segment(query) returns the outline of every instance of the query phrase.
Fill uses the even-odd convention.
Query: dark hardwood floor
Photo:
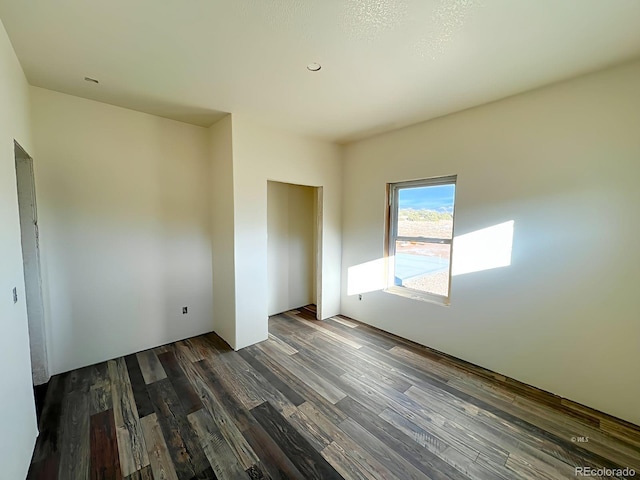
[[[640,431],[637,427],[343,317],[320,322],[315,320],[312,306],[270,318],[270,339],[235,353],[215,334],[204,335],[56,376],[48,387],[29,479],[99,479],[334,479],[540,479],[576,478],[574,467],[634,469],[640,477]]]

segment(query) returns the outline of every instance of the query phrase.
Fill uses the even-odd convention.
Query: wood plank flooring
[[[576,478],[575,467],[634,469],[640,477],[640,428],[341,316],[320,322],[314,319],[314,306],[271,317],[269,340],[234,353],[216,334],[204,335],[53,377],[48,387],[40,421],[40,431],[28,478],[52,480],[99,479],[354,479],[547,479]]]

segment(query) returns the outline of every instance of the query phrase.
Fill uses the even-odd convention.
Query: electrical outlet
[[[14,304],[18,302],[17,287],[14,287],[13,290],[13,302]]]
[[[182,308],[182,312],[183,314],[187,314],[188,312],[188,306],[187,308],[186,306]]]

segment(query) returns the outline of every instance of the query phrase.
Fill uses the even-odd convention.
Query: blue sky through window
[[[417,210],[423,209],[432,210],[440,212],[453,212],[455,185],[442,185],[412,188],[399,189],[399,209],[405,209],[409,208]]]

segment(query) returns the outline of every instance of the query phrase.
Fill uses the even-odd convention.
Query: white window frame
[[[440,177],[392,183],[387,184],[387,231],[385,245],[385,251],[387,275],[387,285],[384,292],[391,293],[418,300],[431,302],[446,306],[450,305],[451,291],[451,277],[453,254],[453,230],[451,239],[398,236],[398,220],[399,192],[404,189],[411,188],[428,187],[442,185],[456,185],[458,175],[449,175]],[[396,241],[410,241],[423,243],[446,244],[450,245],[450,256],[448,274],[448,295],[446,296],[414,289],[408,287],[395,285],[395,257]],[[453,228],[455,228],[455,190],[454,192],[454,211],[452,212]]]

